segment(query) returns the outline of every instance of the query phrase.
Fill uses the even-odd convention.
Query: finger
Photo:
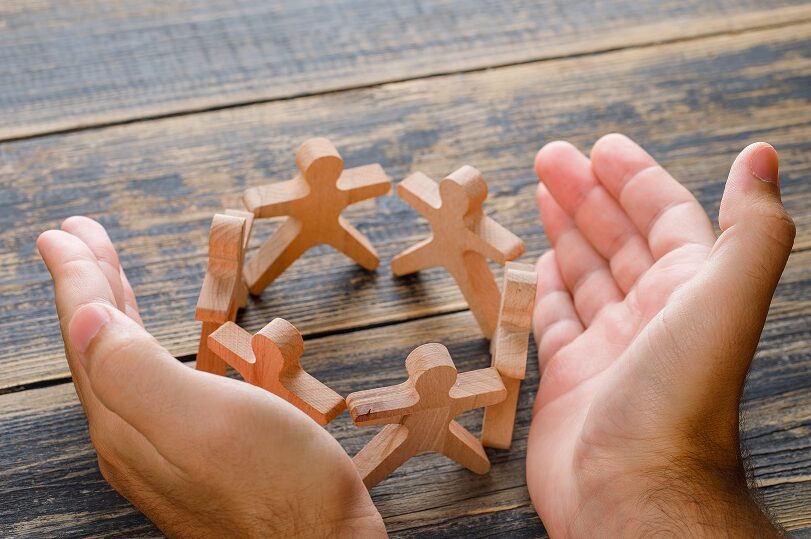
[[[97,222],[84,216],[74,216],[65,220],[61,225],[61,229],[77,237],[87,245],[96,258],[99,266],[108,282],[113,293],[116,306],[123,311],[125,310],[124,288],[121,279],[121,272],[119,260],[115,249],[104,227]]]
[[[99,453],[109,456],[113,454],[132,465],[141,461],[147,466],[151,461],[144,456],[152,452],[144,440],[118,417],[105,408],[94,393],[86,372],[79,361],[68,328],[74,314],[81,306],[91,302],[99,302],[113,306],[112,293],[108,282],[88,246],[78,238],[62,230],[52,230],[44,233],[37,239],[37,246],[54,280],[55,297],[67,358],[78,396],[87,416],[91,438]]]
[[[120,269],[120,276],[123,287],[125,306],[125,313],[143,327],[144,325],[139,310],[136,297],[122,266]]]
[[[539,359],[541,373],[551,357],[559,350],[583,333],[584,328],[576,312],[572,298],[568,291],[558,268],[554,250],[549,250],[539,258],[536,264],[537,281],[536,298],[533,314],[533,332],[535,336]]]
[[[37,241],[37,247],[54,281],[54,291],[56,307],[64,340],[67,360],[76,385],[77,393],[90,419],[97,407],[94,399],[89,395],[90,389],[82,370],[76,363],[70,340],[67,331],[67,326],[75,311],[82,305],[92,302],[101,302],[114,305],[114,298],[108,282],[98,265],[96,258],[84,242],[69,233],[59,230],[49,230],[40,235]]]
[[[49,230],[40,235],[37,241],[37,247],[54,281],[55,299],[58,315],[63,324],[67,324],[77,309],[88,303],[105,303],[117,308],[114,294],[106,277],[99,265],[96,256],[80,238],[61,230]]]
[[[681,413],[695,418],[696,407],[722,421],[726,428],[725,434],[737,448],[738,407],[747,373],[764,325],[772,297],[793,245],[795,226],[780,200],[777,154],[772,147],[764,143],[755,143],[743,150],[732,166],[722,200],[719,219],[722,233],[713,247],[700,278],[692,280],[676,292],[678,301],[669,302],[660,315],[668,323],[652,325],[647,341],[660,343],[655,361],[632,361],[638,379],[669,377],[660,386],[669,393],[659,400],[664,403],[678,402],[683,404],[666,413]],[[711,403],[707,403],[707,387],[713,387]]]
[[[593,173],[590,160],[572,145],[562,140],[545,145],[538,153],[535,162],[535,169],[538,176],[564,211],[571,217],[582,234],[602,257],[607,260],[615,280],[621,289],[627,293],[640,276],[652,266],[653,259],[647,244],[625,212],[597,179]]]
[[[692,242],[709,247],[715,242],[715,235],[712,225],[702,207],[691,193],[670,175],[643,149],[624,135],[610,134],[598,140],[591,152],[592,167],[597,177],[607,190],[620,204],[647,242],[654,258],[658,260],[667,253]]]
[[[561,276],[572,296],[577,313],[584,326],[588,326],[599,311],[607,305],[621,301],[623,297],[622,293],[615,282],[606,262],[580,233],[571,219],[560,207],[543,184],[539,184],[537,192],[538,203],[545,231],[556,252],[556,257]]]

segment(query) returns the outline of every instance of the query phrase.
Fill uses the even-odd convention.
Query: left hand
[[[168,535],[184,537],[224,536],[386,536],[384,525],[349,456],[329,433],[292,405],[265,390],[238,381],[197,371],[177,361],[143,328],[135,297],[103,226],[87,218],[74,216],[64,222],[61,229],[42,233],[36,244],[53,278],[57,308],[68,361],[78,395],[87,416],[91,440],[97,451],[99,467],[106,480]]]

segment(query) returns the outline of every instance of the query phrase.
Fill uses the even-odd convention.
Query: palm
[[[645,336],[657,332],[663,310],[682,300],[672,295],[674,291],[699,273],[716,238],[710,222],[695,199],[637,146],[624,137],[608,136],[595,146],[591,162],[570,145],[555,143],[540,151],[536,168],[543,183],[539,186],[538,201],[545,230],[554,248],[538,261],[539,295],[535,315],[535,329],[542,374],[529,441],[528,474],[533,499],[548,528],[558,531],[572,522],[583,503],[579,481],[585,445],[608,446],[615,440],[647,435],[635,418],[644,417],[643,404],[633,397],[647,392],[630,364],[647,361],[643,356],[650,355]]]
[[[179,475],[171,491],[177,493],[179,499],[169,501],[174,507],[190,501],[195,513],[218,515],[214,522],[204,522],[200,532],[212,529],[250,530],[271,528],[281,535],[308,535],[297,527],[301,522],[320,523],[323,527],[319,533],[315,525],[310,524],[312,535],[316,536],[323,531],[349,527],[355,522],[375,521],[378,517],[351,460],[332,436],[303,413],[288,403],[263,390],[247,384],[190,370],[186,374],[200,379],[189,381],[200,388],[198,413],[208,419],[206,428],[196,432],[199,438],[175,431],[164,443],[177,450],[175,468],[191,472]],[[267,515],[287,515],[283,518],[267,519]],[[169,421],[176,424],[182,419],[169,417]],[[190,518],[200,518],[193,513]]]

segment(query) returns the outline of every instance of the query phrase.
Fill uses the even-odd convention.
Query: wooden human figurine
[[[209,336],[209,346],[213,352],[238,371],[245,381],[273,393],[294,405],[320,424],[324,426],[346,409],[344,398],[310,375],[301,367],[300,358],[304,350],[304,342],[298,330],[284,319],[276,318],[253,336],[233,322],[227,322]]]
[[[511,444],[521,383],[525,377],[528,351],[528,339],[531,327],[536,288],[536,273],[534,265],[508,262],[505,267],[501,303],[496,331],[491,345],[492,365],[499,373],[507,391],[507,398],[500,403],[486,407],[483,420],[481,440],[484,446],[504,449],[508,449]]]
[[[344,170],[342,158],[329,139],[315,138],[305,141],[296,154],[296,161],[300,174],[292,180],[248,189],[243,194],[244,206],[258,218],[289,216],[262,246],[246,266],[246,277],[251,293],[259,294],[289,266],[309,249],[319,244],[328,244],[349,257],[368,270],[376,269],[380,260],[369,240],[340,215],[350,204],[386,194],[390,189],[390,181],[379,163]]]
[[[486,338],[492,338],[498,316],[499,290],[488,264],[488,258],[502,264],[523,254],[524,246],[522,240],[483,213],[482,205],[487,195],[487,185],[480,172],[471,166],[463,166],[438,183],[420,172],[410,175],[397,185],[397,194],[431,223],[432,234],[429,238],[407,249],[395,257],[392,262],[393,273],[398,276],[407,275],[433,266],[442,266],[453,276]]]
[[[432,343],[420,346],[410,353],[406,360],[407,380],[399,385],[356,392],[347,396],[347,405],[353,420],[358,426],[386,425],[353,459],[366,487],[371,488],[410,458],[420,453],[432,451],[441,453],[476,473],[483,474],[490,470],[490,463],[479,440],[457,422],[453,418],[464,411],[498,403],[506,397],[506,391],[499,375],[493,367],[458,374],[446,347],[440,344]]]
[[[238,309],[246,306],[248,291],[243,275],[244,255],[252,228],[253,214],[236,210],[226,210],[225,214],[217,214],[213,217],[209,235],[209,252],[207,269],[196,307],[195,318],[203,322],[196,362],[196,369],[222,375],[225,374],[225,363],[211,352],[208,347],[208,336],[225,322],[235,320]]]

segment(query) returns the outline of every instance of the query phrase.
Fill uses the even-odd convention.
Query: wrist
[[[780,533],[760,506],[748,486],[742,466],[694,465],[671,461],[666,465],[641,467],[632,474],[625,474],[586,488],[581,499],[585,500],[572,523],[570,531],[571,537],[592,537],[597,529],[600,536],[643,537],[661,535],[679,537],[781,537]]]

